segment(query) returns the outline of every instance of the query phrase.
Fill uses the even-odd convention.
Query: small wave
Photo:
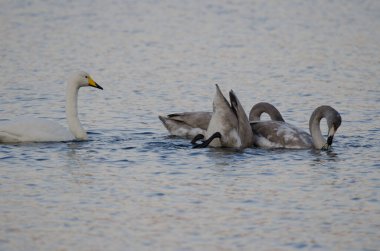
[[[136,148],[137,147],[128,146],[130,147],[126,147],[120,148],[123,150],[131,150]]]
[[[45,158],[37,158],[34,160],[39,161],[46,161],[50,159]]]
[[[100,135],[103,133],[92,131],[87,131],[87,134],[90,135]]]
[[[152,132],[147,132],[149,131],[145,132],[136,132],[131,134],[138,135],[153,135],[156,133]]]
[[[4,157],[0,157],[0,160],[4,160],[16,158],[13,156],[6,156]]]
[[[161,197],[165,196],[165,194],[160,192],[156,192],[158,193],[153,193],[148,195],[148,197]]]

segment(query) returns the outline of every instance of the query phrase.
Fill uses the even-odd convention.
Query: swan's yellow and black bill
[[[88,77],[88,82],[89,86],[97,88],[103,90],[103,88],[99,85],[89,76]]]

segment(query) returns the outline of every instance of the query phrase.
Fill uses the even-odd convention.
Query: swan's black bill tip
[[[104,90],[102,89],[104,88],[99,85],[97,83],[95,87],[99,89]]]
[[[331,146],[333,142],[333,137],[335,136],[329,136],[327,139],[327,145],[330,146]]]

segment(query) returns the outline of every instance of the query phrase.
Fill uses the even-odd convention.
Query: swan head
[[[327,141],[325,145],[324,145],[322,149],[329,149],[333,142],[333,139],[336,132],[340,126],[342,121],[341,116],[335,109],[329,106],[326,106],[326,110],[325,117],[327,122],[328,130]]]
[[[83,87],[94,87],[103,90],[103,88],[95,82],[92,78],[87,72],[81,71],[72,76],[70,80],[70,82],[78,88]]]

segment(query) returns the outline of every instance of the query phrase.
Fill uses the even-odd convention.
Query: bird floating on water
[[[213,112],[205,134],[206,135],[200,134],[194,137],[192,141],[194,148],[201,148],[209,146],[216,147],[228,147],[242,149],[252,146],[253,142],[253,134],[246,114],[237,97],[233,91],[231,90],[229,94],[230,98],[230,104],[223,95],[218,85],[216,85],[216,93],[213,102]],[[202,138],[207,138],[201,143],[195,143]]]
[[[77,100],[79,88],[84,87],[94,87],[100,89],[104,89],[94,81],[88,73],[81,71],[69,78],[66,91],[66,116],[68,125],[68,129],[60,125],[59,123],[45,119],[35,118],[19,118],[11,121],[7,121],[0,123],[0,143],[34,142],[53,142],[79,140],[86,140],[88,137],[86,132],[79,121],[77,107]]]
[[[339,112],[330,106],[323,105],[315,109],[310,118],[309,125],[310,134],[288,123],[279,121],[261,121],[251,122],[251,127],[254,134],[254,144],[259,147],[270,148],[313,148],[327,150],[332,145],[334,136],[342,121]],[[320,122],[322,118],[326,118],[328,129],[327,141],[322,135],[320,127]]]
[[[196,135],[201,134],[205,135],[207,129],[212,116],[212,112],[199,111],[201,112],[189,112],[175,113],[164,116],[159,116],[159,118],[165,127],[171,135],[193,139]],[[272,104],[265,102],[260,102],[253,106],[250,112],[249,121],[257,121],[261,120],[261,116],[264,112],[268,114],[272,120],[281,121],[285,121],[280,113]]]

